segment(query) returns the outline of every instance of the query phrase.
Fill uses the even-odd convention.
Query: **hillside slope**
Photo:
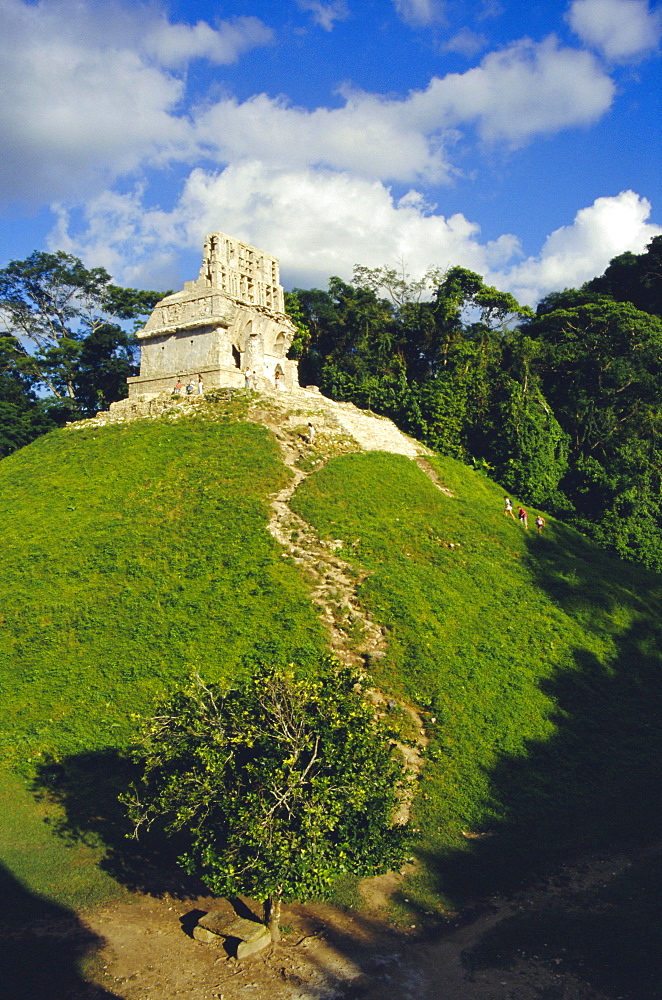
[[[427,474],[406,455],[364,450],[342,429],[321,421],[313,447],[304,441],[308,410],[265,398],[209,401],[199,412],[106,426],[92,422],[48,435],[0,463],[0,497],[7,553],[0,585],[0,746],[6,763],[30,774],[55,760],[63,763],[127,746],[139,714],[197,669],[204,677],[230,679],[257,655],[311,664],[330,639],[326,628],[341,630],[346,650],[357,649],[381,690],[420,710],[431,746],[416,807],[420,864],[401,900],[402,912],[443,910],[447,897],[457,902],[547,858],[632,836],[632,815],[642,838],[660,822],[654,789],[662,750],[657,722],[661,707],[659,577],[613,560],[559,523],[550,522],[541,538],[503,516],[499,486],[454,461],[432,456]],[[290,484],[294,467],[299,485],[286,505],[293,517],[280,546],[268,532],[274,498]],[[342,583],[330,568],[335,558],[346,567]],[[319,543],[311,560],[300,555],[314,537]],[[366,642],[366,629],[375,626],[381,642]],[[80,809],[75,832],[86,832]],[[55,885],[34,885],[54,896]]]

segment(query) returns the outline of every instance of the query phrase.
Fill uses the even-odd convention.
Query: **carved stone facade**
[[[186,282],[183,290],[165,298],[157,304],[145,326],[137,335],[141,346],[140,375],[128,379],[130,397],[160,393],[172,388],[179,377],[185,382],[201,374],[205,390],[220,387],[244,387],[244,372],[255,373],[257,388],[279,387],[296,392],[299,388],[297,362],[285,358],[297,330],[284,311],[284,293],[279,281],[279,260],[220,232],[206,237],[202,266],[197,281]]]

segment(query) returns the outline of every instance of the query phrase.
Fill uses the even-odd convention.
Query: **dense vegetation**
[[[116,287],[104,268],[86,269],[78,258],[60,251],[53,253],[36,252],[23,261],[11,261],[0,274],[0,458],[69,420],[93,415],[127,394],[126,378],[136,373],[136,341],[128,323],[146,317],[164,293]]]
[[[155,716],[147,722],[135,752],[142,777],[125,796],[137,837],[143,827],[165,823],[167,831],[186,834],[187,850],[179,859],[189,873],[199,875],[216,894],[230,898],[244,894],[264,901],[264,916],[274,942],[280,941],[279,921],[282,901],[305,901],[328,893],[343,873],[369,877],[401,866],[407,856],[408,840],[406,826],[393,823],[399,788],[407,785],[403,759],[392,743],[396,734],[364,696],[365,675],[321,656],[312,675],[303,675],[292,665],[257,662],[252,673],[235,685],[207,683],[197,675],[189,686],[157,709]]]
[[[414,282],[392,270],[356,268],[353,286],[333,277],[327,291],[298,289],[290,300],[293,313],[310,331],[300,359],[302,382],[316,384],[332,398],[350,400],[391,417],[399,426],[440,452],[489,470],[505,487],[530,502],[545,506],[619,555],[662,570],[662,452],[659,445],[662,406],[662,237],[656,237],[643,255],[626,254],[614,259],[604,275],[582,287],[548,295],[534,312],[519,306],[512,296],[485,285],[480,276],[460,267]]]
[[[456,266],[444,273],[433,270],[416,282],[394,269],[355,267],[354,285],[332,277],[328,291],[299,289],[286,295],[286,305],[298,329],[291,355],[299,357],[302,382],[319,385],[326,394],[384,414],[436,450],[491,471],[504,486],[527,501],[543,505],[620,556],[662,570],[662,463],[658,443],[662,406],[662,237],[655,237],[644,254],[625,253],[613,260],[603,275],[576,289],[549,294],[534,313],[506,293],[485,285],[480,275]],[[117,288],[103,268],[88,269],[68,253],[34,253],[24,261],[13,261],[0,272],[0,314],[6,334],[0,338],[0,456],[8,454],[65,421],[91,415],[126,394],[126,377],[136,372],[136,344],[128,324],[144,318],[163,293]]]
[[[405,922],[513,881],[524,872],[581,850],[645,842],[655,836],[662,816],[657,787],[662,752],[660,646],[660,465],[657,436],[660,413],[659,239],[643,255],[618,257],[600,280],[547,298],[534,314],[462,268],[437,276],[431,303],[393,273],[358,271],[353,287],[334,279],[329,292],[300,292],[289,304],[298,314],[303,374],[330,394],[383,411],[440,450],[431,463],[453,496],[444,495],[409,459],[380,453],[335,457],[309,476],[291,503],[326,539],[343,539],[343,554],[361,578],[360,597],[387,636],[388,654],[366,665],[380,687],[417,705],[432,741],[415,810],[418,868],[399,900]],[[257,659],[296,664],[313,677],[327,644],[304,578],[266,532],[268,497],[289,481],[274,441],[262,427],[245,421],[245,402],[210,400],[208,410],[186,420],[56,430],[0,461],[0,495],[6,555],[0,585],[0,873],[13,906],[44,910],[27,890],[79,907],[130,886],[172,892],[172,872],[151,857],[132,857],[116,796],[135,776],[125,753],[145,716],[197,671],[209,683],[246,678]],[[3,342],[11,357],[0,382],[0,405],[14,406],[2,450],[11,452],[48,428],[50,417],[14,344]],[[623,879],[616,905],[631,916],[633,970],[650,929],[635,920],[640,901],[654,928],[660,916],[640,872],[639,897]],[[497,474],[516,498],[555,511],[540,538],[502,515],[503,490],[486,476]],[[548,921],[537,937],[575,934]],[[605,546],[647,565],[637,567],[610,557]],[[614,942],[624,928],[610,925],[607,898],[605,931]]]

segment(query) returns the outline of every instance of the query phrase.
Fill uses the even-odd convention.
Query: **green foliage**
[[[299,364],[303,382],[313,382],[334,399],[347,400],[390,417],[405,431],[440,452],[491,469],[495,477],[525,501],[546,506],[619,555],[655,569],[662,569],[662,472],[659,455],[662,371],[662,327],[659,320],[662,237],[655,237],[644,254],[616,257],[603,276],[581,287],[551,293],[541,301],[535,315],[509,294],[484,284],[481,275],[457,266],[442,274],[432,270],[416,282],[403,269],[355,267],[353,287],[333,277],[328,292],[298,290],[298,301],[311,335]],[[432,301],[422,298],[434,286]]]
[[[111,284],[109,274],[102,268],[86,269],[78,258],[58,250],[54,253],[35,252],[24,261],[13,261],[0,272],[0,306],[7,336],[2,341],[6,368],[30,380],[35,388],[48,391],[59,401],[62,413],[68,417],[89,416],[126,394],[126,378],[134,372],[134,340],[116,320],[136,320],[150,311],[163,294],[119,288]]]
[[[300,358],[305,348],[308,344],[310,340],[310,331],[306,325],[303,311],[296,292],[285,292],[284,295],[286,312],[295,325],[297,331],[289,350],[288,355],[291,359],[296,359]]]
[[[662,321],[628,303],[616,303],[605,298],[575,305],[572,297],[563,306],[543,314],[527,328],[530,336],[539,339],[540,351],[538,368],[544,394],[570,445],[569,466],[560,486],[572,501],[574,523],[619,554],[659,570],[662,566],[662,507],[660,501],[662,458],[658,446],[662,401]]]
[[[508,324],[532,313],[519,305],[512,296],[485,285],[479,275],[461,268],[453,268],[444,275],[432,269],[419,281],[414,281],[401,269],[355,267],[355,288],[333,277],[328,292],[297,290],[298,300],[312,336],[299,364],[302,381],[318,384],[332,398],[348,400],[392,418],[404,430],[445,453],[463,457],[490,444],[484,428],[489,425],[498,435],[494,389],[504,362],[504,350],[509,341]],[[433,301],[421,301],[425,290],[435,289]],[[388,299],[378,298],[379,292],[386,292]]]
[[[620,302],[629,302],[639,309],[662,317],[662,235],[654,236],[644,253],[637,255],[627,251],[613,259],[602,276],[594,279],[584,286],[587,291],[604,295]]]
[[[49,415],[46,405],[36,397],[31,385],[31,380],[13,364],[13,347],[0,337],[0,457],[4,457],[55,427],[57,422]]]
[[[288,668],[259,663],[241,685],[233,688],[196,681],[159,708],[147,725],[136,753],[144,768],[143,784],[127,796],[136,825],[164,822],[167,830],[187,832],[192,844],[182,860],[190,873],[199,874],[216,894],[230,896],[242,893],[259,898],[305,899],[325,893],[339,875],[350,872],[363,875],[380,873],[404,860],[405,828],[392,826],[397,784],[403,781],[403,763],[395,758],[390,733],[357,687],[361,678],[327,658],[316,664],[312,676]]]

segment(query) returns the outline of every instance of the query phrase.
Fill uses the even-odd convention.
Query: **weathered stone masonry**
[[[128,379],[130,398],[161,393],[172,388],[178,376],[185,382],[201,374],[206,390],[221,387],[244,387],[244,371],[256,372],[258,387],[274,387],[276,371],[285,390],[295,391],[299,388],[297,362],[285,358],[297,330],[284,311],[284,293],[279,281],[279,260],[251,246],[217,231],[206,237],[202,265],[197,281],[185,282],[184,289],[165,298],[157,304],[144,328],[137,334],[141,348],[140,375]]]

